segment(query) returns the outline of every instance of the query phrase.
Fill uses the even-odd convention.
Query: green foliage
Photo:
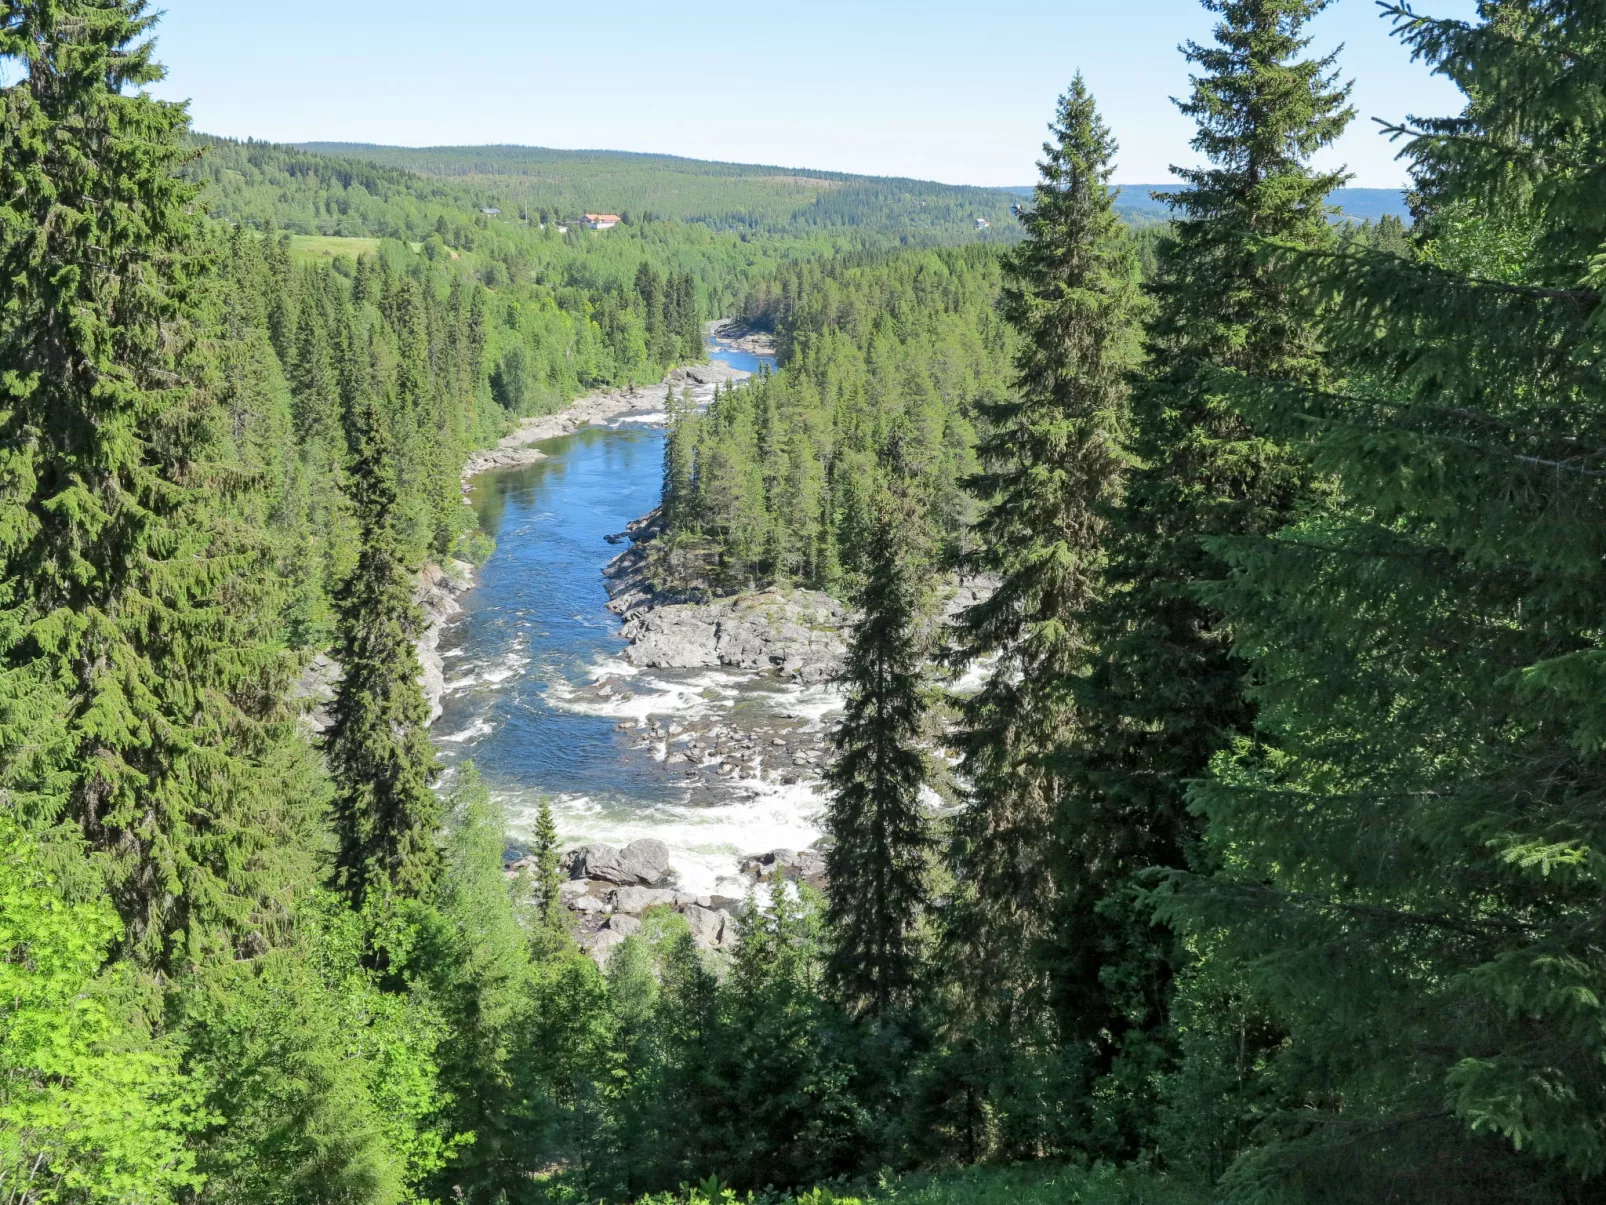
[[[1410,48],[1466,92],[1463,113],[1404,129],[1417,221],[1335,226],[1325,200],[1342,177],[1308,168],[1351,115],[1330,58],[1304,57],[1321,0],[1214,0],[1216,42],[1187,46],[1201,167],[1162,199],[1176,221],[1125,232],[1108,186],[1114,147],[1080,78],[1060,101],[1033,202],[999,247],[948,248],[991,192],[645,157],[496,148],[340,155],[211,140],[190,160],[183,111],[137,90],[158,79],[140,0],[14,0],[0,8],[0,58],[28,68],[0,97],[0,1197],[23,1203],[763,1202],[767,1205],[990,1205],[994,1202],[1586,1202],[1606,1177],[1606,960],[1602,956],[1602,384],[1606,16],[1581,0],[1486,0],[1475,24],[1389,9]],[[741,910],[736,951],[699,949],[686,916],[650,911],[602,970],[572,942],[550,809],[539,813],[532,873],[504,871],[505,817],[470,767],[439,797],[416,661],[418,571],[486,548],[459,489],[464,454],[589,387],[648,381],[701,354],[704,317],[737,313],[776,332],[786,367],[718,397],[706,415],[672,397],[656,570],[701,587],[806,582],[860,602],[830,814],[830,899],[777,883]],[[963,617],[958,656],[986,678],[962,710],[964,813],[926,816],[930,576],[940,565],[997,578],[997,593]],[[342,664],[325,766],[293,722],[292,675],[331,646]],[[555,232],[572,207],[631,209],[617,230]],[[895,1169],[1048,1155],[1077,1165],[981,1166],[896,1178]],[[954,835],[952,865],[929,865],[934,829]]]
[[[1606,981],[1592,930],[1600,911],[1600,752],[1598,458],[1602,425],[1597,258],[1605,231],[1599,205],[1605,24],[1597,5],[1555,2],[1483,5],[1481,23],[1434,21],[1395,11],[1404,40],[1468,94],[1461,116],[1420,123],[1408,136],[1423,211],[1416,261],[1356,245],[1325,254],[1284,252],[1280,282],[1303,297],[1343,378],[1294,386],[1241,378],[1231,384],[1234,404],[1265,429],[1300,441],[1337,486],[1333,503],[1268,536],[1217,542],[1233,571],[1209,596],[1230,618],[1253,673],[1258,738],[1222,751],[1193,796],[1218,866],[1210,878],[1181,878],[1167,915],[1195,929],[1285,1032],[1266,1069],[1286,1085],[1289,1108],[1270,1114],[1224,1182],[1242,1200],[1282,1191],[1316,1201],[1372,1199],[1384,1184],[1417,1200],[1586,1199],[1606,1169],[1606,1091],[1596,1005]]]
[[[1001,276],[996,253],[977,248],[846,258],[798,269],[763,299],[766,315],[776,323],[785,366],[780,373],[722,393],[704,416],[678,415],[670,455],[677,482],[670,508],[669,536],[682,574],[699,573],[720,584],[786,580],[850,593],[865,571],[877,452],[894,429],[929,475],[926,519],[941,549],[962,545],[972,510],[960,482],[972,467],[972,417],[979,402],[998,400],[1010,343],[993,309]]]
[[[1294,293],[1262,258],[1264,239],[1305,247],[1329,247],[1336,238],[1323,200],[1344,176],[1311,170],[1308,158],[1339,135],[1350,118],[1346,88],[1334,84],[1333,56],[1306,58],[1305,26],[1325,6],[1318,0],[1211,0],[1205,6],[1221,16],[1213,43],[1183,48],[1198,71],[1181,110],[1198,122],[1193,145],[1211,165],[1181,172],[1188,187],[1163,197],[1177,218],[1160,245],[1146,349],[1152,370],[1133,390],[1123,492],[1108,512],[1107,560],[1098,594],[1086,614],[1091,651],[1085,672],[1071,678],[1069,703],[1076,722],[1053,759],[1064,783],[1054,827],[1056,878],[1067,888],[1053,900],[1049,988],[1057,1031],[1066,1047],[1086,1052],[1080,1144],[1111,1158],[1130,1158],[1153,1140],[1162,1075],[1174,1054],[1171,978],[1189,957],[1164,927],[1153,928],[1143,896],[1153,867],[1179,868],[1197,863],[1199,822],[1188,811],[1185,786],[1254,722],[1230,625],[1200,594],[1200,585],[1229,575],[1212,539],[1275,530],[1314,496],[1309,470],[1298,455],[1250,423],[1223,398],[1216,379],[1227,368],[1264,378],[1314,382],[1324,372],[1312,323],[1292,304]]]
[[[949,851],[958,890],[949,910],[946,949],[951,970],[964,980],[969,1027],[989,1046],[1028,1049],[1055,1037],[1041,1029],[1047,975],[1088,973],[1061,966],[1045,947],[1057,884],[1051,831],[1065,790],[1052,758],[1074,718],[1070,682],[1085,666],[1089,644],[1084,615],[1100,593],[1109,506],[1120,494],[1129,377],[1138,365],[1142,305],[1133,246],[1114,217],[1109,181],[1116,147],[1080,75],[1060,99],[1032,205],[1021,218],[1027,235],[1007,261],[1002,311],[1022,337],[1016,351],[1012,398],[986,407],[980,471],[967,484],[984,508],[966,567],[998,578],[997,591],[962,615],[958,661],[969,664],[991,659],[983,689],[965,702],[961,740],[969,797]]]
[[[385,951],[391,977],[406,979],[408,952],[432,921],[425,910],[351,912],[334,894],[318,894],[297,911],[296,942],[252,960],[220,965],[200,973],[181,998],[190,1059],[206,1090],[214,1127],[199,1147],[199,1168],[207,1177],[201,1201],[280,1203],[335,1199],[383,1205],[420,1200],[419,1189],[471,1135],[442,1132],[436,1120],[445,1106],[437,1054],[449,1034],[446,1015],[426,994],[392,987],[372,966],[376,949]]]
[[[439,858],[436,840],[441,810],[431,786],[439,768],[425,729],[430,712],[420,684],[416,647],[425,626],[396,527],[398,499],[389,434],[371,400],[362,400],[348,423],[354,456],[346,485],[360,524],[360,550],[356,568],[338,593],[341,678],[331,709],[332,722],[324,745],[336,789],[333,823],[336,836],[335,882],[358,910],[369,897],[426,899],[434,894]]]
[[[530,1126],[532,1111],[528,1095],[537,1083],[532,1074],[531,1030],[540,1024],[529,934],[503,869],[506,817],[470,763],[461,768],[446,805],[449,819],[443,852],[442,880],[437,918],[413,953],[408,969],[428,986],[428,997],[440,1011],[445,1032],[438,1051],[445,1132],[472,1136],[434,1181],[436,1198],[494,1202],[500,1193],[515,1194],[542,1153]]]
[[[560,868],[560,854],[555,823],[549,800],[543,796],[539,806],[535,828],[533,900],[541,929],[561,937],[567,935],[567,913],[560,895],[562,876]]]
[[[1043,1163],[985,1167],[891,1178],[880,1175],[872,1185],[859,1187],[817,1187],[797,1193],[737,1193],[721,1184],[716,1177],[695,1186],[682,1186],[681,1192],[644,1196],[636,1205],[894,1205],[1200,1205],[1209,1198],[1186,1185],[1146,1171],[1123,1171],[1104,1164],[1086,1170]]]
[[[798,1185],[860,1169],[870,1154],[865,1141],[872,1121],[856,1082],[860,1075],[845,1019],[826,1001],[822,986],[822,958],[818,901],[784,888],[774,892],[770,908],[746,907],[740,915],[742,936],[708,1053],[709,1065],[700,1095],[701,1116],[713,1122],[692,1165],[713,1168],[737,1186]]]
[[[239,479],[220,463],[219,412],[203,384],[205,349],[196,343],[200,261],[192,187],[179,179],[185,111],[134,89],[161,78],[144,37],[152,21],[141,1],[46,3],[7,3],[0,26],[0,57],[28,62],[28,75],[0,95],[0,278],[5,281],[0,321],[0,790],[30,827],[50,834],[53,861],[72,876],[72,892],[107,891],[123,919],[122,946],[148,965],[178,966],[236,942],[272,919],[278,844],[301,826],[283,695],[287,664],[274,633],[268,548],[228,505]]]
[[[920,484],[928,466],[909,459],[896,431],[882,457],[889,479],[877,489],[866,550],[867,572],[856,601],[860,615],[850,640],[843,677],[847,691],[842,724],[835,737],[837,758],[826,774],[830,794],[824,823],[832,842],[825,857],[832,890],[825,915],[830,941],[827,975],[832,991],[858,1015],[888,1022],[912,1012],[924,974],[922,923],[928,908],[927,863],[935,843],[920,792],[931,774],[921,745],[928,735],[929,694],[925,666],[930,644],[931,568],[921,525],[923,508]]]
[[[107,951],[117,942],[121,926],[113,909],[103,901],[67,903],[44,871],[36,844],[8,817],[0,816],[0,1187],[13,1205],[46,1205],[66,1201],[163,1205],[202,1183],[185,1140],[209,1121],[196,1082],[182,1071],[176,1042],[150,1033],[129,1001],[127,968],[101,973]]]

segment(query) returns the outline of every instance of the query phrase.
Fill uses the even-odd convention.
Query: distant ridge
[[[1006,190],[797,167],[703,160],[665,154],[608,150],[572,150],[512,145],[403,147],[353,142],[302,142],[289,145],[304,153],[375,164],[469,187],[503,212],[571,218],[583,212],[607,212],[635,219],[652,217],[699,223],[727,231],[794,231],[802,228],[873,231],[920,243],[1009,242],[1021,237],[1018,224],[1010,220],[1009,207],[1016,198]]]
[[[1385,215],[1393,215],[1405,221],[1410,221],[1404,189],[1342,188],[1331,193],[1330,200],[1345,216],[1357,220],[1376,220]],[[1117,209],[1129,220],[1169,220],[1169,211],[1149,196],[1151,192],[1177,192],[1184,186],[1176,183],[1159,184],[1130,184],[1117,186]],[[1002,191],[1018,196],[1030,196],[1034,186],[1007,186]]]
[[[514,144],[407,146],[353,142],[297,142],[286,144],[313,153],[368,158],[399,164],[417,162],[435,162],[463,174],[501,174],[511,167],[526,169],[539,165],[559,166],[620,160],[677,167],[703,175],[756,176],[839,182],[906,184],[987,195],[1014,194],[1017,189],[948,184],[914,177],[866,174],[805,167],[722,160],[711,160],[654,152],[637,152],[599,148],[564,149]],[[501,172],[484,171],[494,167]]]

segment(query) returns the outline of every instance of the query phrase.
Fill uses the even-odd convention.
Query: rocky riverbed
[[[621,634],[629,643],[621,655],[627,664],[645,669],[721,667],[772,673],[789,682],[806,686],[836,681],[843,670],[854,613],[840,601],[825,593],[801,589],[747,591],[718,597],[705,589],[659,590],[652,581],[651,544],[660,535],[656,512],[637,521],[620,536],[632,543],[603,570],[610,597],[608,608],[622,619]],[[941,589],[941,620],[946,624],[997,588],[991,579],[973,577],[950,580]]]
[[[532,445],[592,426],[606,426],[629,414],[649,420],[664,421],[670,390],[686,395],[700,407],[708,405],[719,385],[746,379],[752,374],[717,363],[673,369],[659,385],[597,392],[581,398],[554,414],[525,419],[494,448],[470,453],[461,474],[465,494],[472,477],[487,471],[535,463],[547,455]],[[475,585],[473,566],[453,559],[444,566],[429,564],[418,575],[416,599],[425,616],[426,628],[418,644],[421,680],[430,709],[430,725],[441,716],[445,668],[438,647],[443,627],[463,611],[458,597]],[[305,721],[314,733],[324,732],[331,722],[327,708],[339,676],[339,665],[328,653],[319,653],[306,667],[293,690],[294,697],[306,703]],[[768,336],[748,336],[746,340],[763,342]]]
[[[566,877],[560,888],[560,898],[569,913],[572,931],[580,945],[602,966],[614,948],[642,928],[645,915],[656,910],[683,916],[694,940],[703,949],[729,951],[739,937],[741,898],[678,890],[668,848],[662,841],[647,837],[620,848],[601,844],[584,845],[568,851],[559,863]],[[778,849],[746,859],[741,869],[752,884],[772,884],[789,879],[822,888],[825,884],[825,857],[819,850]],[[537,868],[534,856],[514,849],[504,862],[505,873],[516,883]]]

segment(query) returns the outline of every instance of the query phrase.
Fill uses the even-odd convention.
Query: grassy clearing
[[[976,1167],[953,1172],[903,1177],[872,1188],[852,1189],[819,1188],[795,1197],[766,1195],[738,1196],[713,1181],[679,1194],[652,1195],[641,1199],[636,1205],[784,1205],[1207,1205],[1211,1197],[1197,1189],[1151,1173],[1100,1168],[1090,1170],[1032,1164],[1001,1167]]]
[[[305,261],[327,261],[339,256],[345,256],[354,260],[364,254],[377,251],[379,240],[375,238],[291,235],[290,250],[294,258]]]

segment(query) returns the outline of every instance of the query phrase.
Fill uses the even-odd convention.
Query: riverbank
[[[706,408],[721,385],[747,380],[752,373],[713,362],[672,369],[659,384],[599,391],[584,396],[552,414],[526,418],[494,448],[470,452],[459,477],[466,497],[474,477],[486,472],[523,466],[545,460],[548,454],[534,445],[592,427],[607,427],[630,415],[637,424],[660,425],[667,420],[668,397],[673,392],[689,398],[695,405]],[[419,647],[425,693],[430,705],[430,725],[441,716],[444,690],[444,665],[438,647],[442,627],[463,612],[458,597],[475,585],[472,566],[453,561],[445,573],[431,565],[421,576],[420,599],[428,625]],[[711,324],[712,332],[722,324]]]
[[[466,492],[472,478],[483,472],[536,463],[546,458],[546,454],[533,445],[593,426],[606,426],[627,415],[639,416],[638,421],[656,420],[659,425],[667,419],[667,402],[670,391],[687,395],[700,407],[708,405],[719,385],[747,379],[751,374],[716,362],[673,369],[659,384],[602,391],[581,397],[554,414],[525,418],[514,431],[500,440],[495,448],[471,452],[460,475]]]
[[[608,609],[620,616],[627,646],[621,655],[626,663],[637,668],[680,669],[721,667],[771,673],[792,684],[811,687],[836,681],[842,673],[855,614],[846,604],[828,593],[800,588],[749,590],[720,595],[700,585],[657,586],[654,544],[660,533],[655,512],[631,524],[622,534],[631,544],[602,570],[610,597]],[[940,621],[949,624],[968,608],[990,596],[997,583],[987,578],[972,577],[947,580],[940,589]]]
[[[444,713],[433,734],[449,772],[471,760],[506,811],[513,842],[528,841],[543,802],[551,808],[565,849],[584,844],[624,848],[646,839],[661,840],[673,856],[674,882],[650,888],[677,892],[675,910],[733,902],[776,866],[817,863],[822,801],[816,780],[831,751],[832,713],[841,699],[828,684],[801,686],[758,668],[654,669],[633,665],[601,573],[627,525],[658,501],[666,393],[672,388],[705,405],[721,381],[738,382],[766,368],[767,341],[744,335],[739,350],[711,332],[709,352],[717,362],[681,370],[651,389],[604,391],[560,413],[526,422],[493,452],[518,452],[518,463],[483,455],[465,467],[468,498],[497,547],[438,644],[445,667]],[[647,895],[598,881],[588,888],[571,887],[578,932],[622,932]]]

